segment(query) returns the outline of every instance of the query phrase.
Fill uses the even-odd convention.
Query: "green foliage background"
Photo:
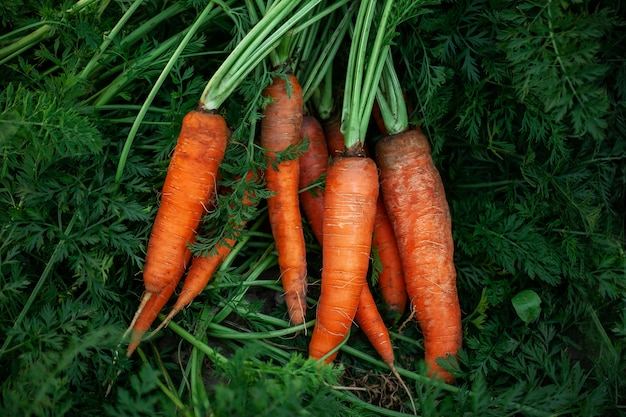
[[[91,0],[77,12],[72,2],[11,0],[0,3],[0,393],[0,415],[112,415],[257,415],[400,415],[411,412],[407,396],[391,384],[387,369],[369,359],[377,357],[356,327],[338,359],[343,369],[320,368],[306,361],[307,336],[289,334],[276,280],[275,257],[262,207],[248,213],[256,228],[239,247],[236,259],[218,273],[210,287],[166,330],[129,359],[121,340],[142,292],[141,272],[147,239],[158,205],[158,196],[183,114],[194,107],[206,81],[251,25],[243,1],[224,1],[185,49],[143,119],[120,181],[114,181],[120,154],[140,106],[187,27],[207,4],[203,1],[144,1],[96,61],[91,61],[133,2]],[[624,55],[626,5],[622,2],[466,0],[415,3],[415,16],[399,26],[392,52],[413,111],[411,118],[432,140],[435,160],[444,180],[453,218],[459,293],[464,314],[464,347],[459,358],[457,386],[451,389],[408,378],[420,415],[549,415],[600,416],[624,414],[626,317],[626,276],[624,224],[626,209],[626,61]],[[269,73],[262,67],[223,106],[230,125],[236,128],[223,171],[225,183],[249,186],[234,179],[259,163],[259,150],[252,146],[262,90]],[[392,328],[398,366],[419,374],[423,354],[418,327]],[[541,299],[540,316],[528,323],[518,316],[511,300],[524,290],[533,290]],[[319,273],[319,249],[310,235],[309,262],[313,296]],[[214,214],[216,224],[225,225],[236,209]],[[256,339],[246,333],[283,332],[287,335]],[[24,37],[33,44],[9,53],[8,48]],[[332,390],[336,385],[366,387],[368,392]],[[153,27],[144,24],[161,16]]]

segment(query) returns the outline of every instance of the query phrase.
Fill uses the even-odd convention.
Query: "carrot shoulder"
[[[264,117],[261,124],[261,143],[265,150],[268,161],[266,176],[267,188],[274,193],[268,200],[268,208],[270,223],[278,254],[278,259],[288,312],[292,324],[296,325],[304,323],[306,310],[307,277],[305,244],[298,198],[299,159],[276,161],[276,154],[299,142],[302,119],[302,90],[295,76],[290,75],[288,81],[277,76],[264,92],[264,97],[271,97],[272,101],[264,109]]]
[[[456,285],[456,272],[453,259],[453,245],[450,213],[440,175],[433,163],[430,146],[426,137],[417,130],[411,130],[380,140],[375,148],[380,171],[381,187],[386,208],[394,230],[402,260],[408,294],[424,336],[425,358],[431,376],[436,374],[447,382],[453,381],[453,376],[436,363],[436,359],[457,354],[462,342],[461,314]]]
[[[321,283],[321,292],[317,308],[316,321],[309,347],[309,356],[316,359],[326,357],[325,361],[330,362],[335,358],[336,352],[326,356],[340,344],[347,334],[352,324],[366,279],[369,263],[378,189],[378,175],[375,163],[370,158],[356,157],[340,157],[334,159],[329,166],[327,172],[324,205],[323,234],[323,265]]]
[[[162,192],[161,202],[149,239],[143,275],[147,293],[159,293],[170,283],[180,279],[191,256],[188,246],[192,241],[210,198],[215,188],[216,177],[219,165],[223,159],[230,132],[223,117],[217,114],[199,111],[191,111],[184,117],[180,134],[170,162]]]

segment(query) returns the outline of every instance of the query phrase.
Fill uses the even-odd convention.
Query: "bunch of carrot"
[[[260,142],[266,161],[263,177],[271,194],[267,199],[271,230],[275,241],[288,316],[293,325],[303,324],[307,317],[307,266],[301,209],[323,251],[321,291],[315,314],[316,320],[309,347],[309,357],[332,362],[355,320],[387,364],[395,371],[392,342],[367,280],[373,252],[383,266],[377,278],[386,310],[400,317],[409,305],[417,317],[425,338],[426,362],[430,374],[452,383],[454,377],[437,363],[439,358],[456,355],[461,345],[461,316],[456,288],[450,216],[441,179],[432,159],[428,141],[421,131],[388,123],[384,92],[379,97],[385,137],[376,144],[374,160],[365,146],[365,134],[379,81],[383,84],[393,72],[388,65],[373,64],[387,61],[389,47],[378,46],[368,55],[372,61],[365,75],[359,73],[364,58],[373,16],[381,14],[376,40],[384,38],[392,1],[386,0],[380,12],[375,0],[362,2],[354,31],[347,78],[355,84],[347,85],[341,117],[320,121],[306,112],[301,84],[284,57],[275,57],[273,78],[263,91],[266,102],[260,127]],[[204,105],[186,115],[166,176],[160,205],[149,241],[144,270],[145,293],[129,329],[131,336],[127,354],[132,353],[178,286],[187,268],[191,264],[176,304],[159,328],[163,327],[204,289],[215,271],[235,243],[234,239],[221,240],[209,255],[192,258],[190,248],[216,189],[218,173],[231,134],[223,117],[214,110],[222,101],[225,87],[220,87],[219,98],[211,98],[210,81],[201,101]],[[308,140],[308,149],[301,154],[285,157],[286,151]],[[245,227],[243,223],[235,226],[236,235]],[[245,204],[256,204],[259,199],[251,199]],[[242,62],[233,59],[229,66]]]

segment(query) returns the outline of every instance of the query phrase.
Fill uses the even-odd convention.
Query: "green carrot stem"
[[[378,102],[382,118],[388,135],[396,134],[405,131],[409,128],[407,107],[403,95],[402,89],[396,72],[391,54],[387,54],[376,97]]]
[[[137,9],[143,4],[143,0],[135,0],[116,24],[107,35],[94,56],[90,60],[78,75],[79,78],[86,79],[98,63],[104,52],[108,47],[112,41],[124,26]]]
[[[342,131],[344,135],[346,148],[351,148],[359,143],[363,144],[369,121],[370,115],[382,69],[389,47],[387,43],[387,23],[393,4],[393,0],[385,0],[373,45],[369,45],[370,29],[375,16],[377,0],[366,0],[361,3],[358,14],[349,55],[348,66],[346,76],[346,86],[342,111]]]
[[[213,7],[212,1],[205,8],[192,25],[187,32],[161,72],[158,78],[144,102],[132,126],[124,144],[118,165],[115,178],[116,182],[120,181],[122,177],[123,171],[135,137],[147,112],[165,79],[169,76],[169,73],[187,45],[200,28],[207,20],[209,14]]]

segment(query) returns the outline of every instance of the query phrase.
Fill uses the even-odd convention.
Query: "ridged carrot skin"
[[[304,116],[302,123],[301,134],[303,140],[306,136],[309,141],[309,148],[300,157],[300,167],[299,188],[304,189],[308,187],[326,173],[329,155],[326,140],[322,126],[316,118],[312,116]],[[322,187],[316,187],[300,193],[300,202],[305,215],[318,242],[321,244],[322,240],[324,199],[324,191]]]
[[[263,111],[264,117],[261,124],[261,143],[264,148],[268,162],[265,176],[268,189],[276,194],[268,198],[268,208],[270,223],[278,254],[278,260],[288,313],[292,324],[297,325],[304,323],[306,310],[307,276],[305,243],[299,204],[299,160],[295,159],[279,162],[275,160],[276,152],[284,151],[288,146],[299,143],[303,114],[302,89],[295,76],[291,74],[287,81],[279,77],[274,78],[273,82],[264,90],[263,95],[273,100]]]
[[[461,314],[456,285],[456,273],[453,257],[454,251],[451,228],[451,218],[441,178],[432,160],[430,144],[425,136],[418,130],[412,130],[380,140],[376,147],[376,155],[380,171],[381,187],[386,208],[394,230],[402,260],[408,294],[424,336],[425,358],[431,376],[435,374],[447,382],[452,382],[455,378],[435,362],[436,358],[456,355],[462,344]]]
[[[188,245],[193,239],[209,200],[215,189],[216,177],[219,165],[223,159],[229,137],[229,131],[223,117],[217,114],[195,110],[190,112],[184,117],[180,134],[170,162],[162,192],[161,201],[148,244],[143,274],[146,291],[155,294],[161,292],[169,283],[180,279],[191,256]]]
[[[381,194],[378,198],[373,240],[372,245],[376,248],[381,264],[382,268],[378,276],[378,285],[387,309],[397,316],[401,316],[405,311],[408,299],[400,254],[397,245],[396,238],[385,208]]]
[[[333,159],[327,170],[324,206],[323,235],[323,264],[320,295],[316,315],[316,321],[309,347],[309,356],[315,359],[322,358],[339,345],[346,336],[352,324],[366,279],[370,258],[372,237],[379,186],[377,167],[371,158],[357,157],[340,157]],[[326,362],[333,362],[336,352],[325,359]]]

